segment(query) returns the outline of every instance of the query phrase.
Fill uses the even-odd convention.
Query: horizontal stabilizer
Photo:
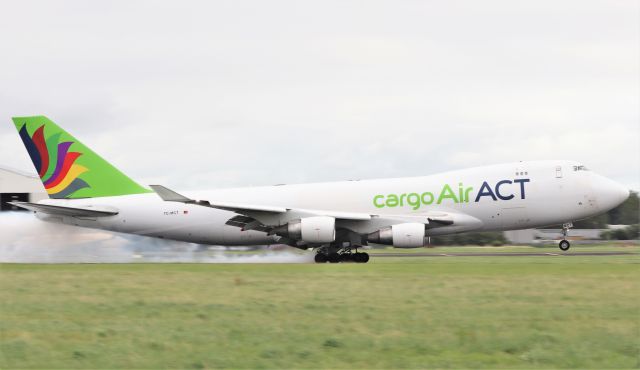
[[[70,207],[35,203],[14,201],[16,202],[7,202],[10,204],[32,211],[61,216],[82,217],[104,217],[117,215],[119,213],[112,209],[88,207]]]

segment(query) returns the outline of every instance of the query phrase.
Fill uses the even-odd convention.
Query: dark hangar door
[[[25,209],[8,204],[8,202],[13,201],[18,201],[29,202],[29,193],[0,193],[0,211],[25,211]]]

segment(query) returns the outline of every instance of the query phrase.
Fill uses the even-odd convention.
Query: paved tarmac
[[[615,251],[609,252],[605,251],[597,252],[598,251],[588,252],[562,252],[556,252],[506,252],[484,253],[377,253],[371,254],[371,258],[382,257],[477,257],[500,256],[508,257],[533,256],[605,256],[628,255],[633,255],[640,256],[640,254],[635,252]]]

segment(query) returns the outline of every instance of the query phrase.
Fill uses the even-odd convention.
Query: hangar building
[[[8,167],[0,166],[0,211],[19,210],[25,210],[6,203],[10,201],[23,201],[36,202],[48,197],[40,180],[36,175]]]

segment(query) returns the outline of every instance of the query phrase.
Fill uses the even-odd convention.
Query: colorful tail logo
[[[66,198],[79,189],[91,187],[79,177],[89,169],[74,162],[83,154],[76,152],[68,152],[74,142],[68,141],[59,143],[61,133],[54,134],[45,139],[44,131],[45,125],[40,126],[30,137],[27,131],[26,124],[24,124],[19,131],[20,136],[35,166],[49,196],[53,198]]]

